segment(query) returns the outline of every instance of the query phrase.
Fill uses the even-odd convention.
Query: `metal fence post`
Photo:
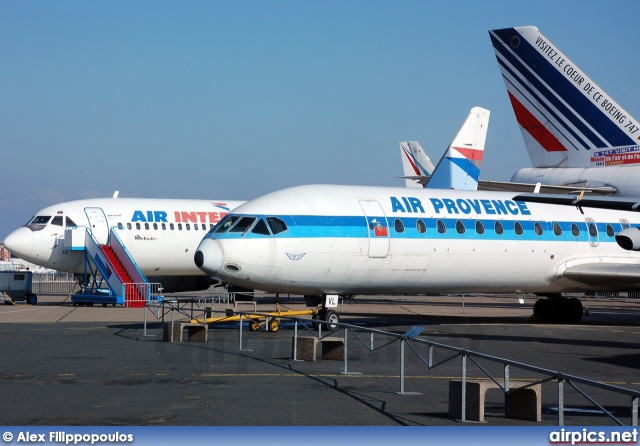
[[[634,397],[632,398],[631,411],[631,425],[634,426],[638,426],[638,397]]]
[[[466,423],[466,364],[467,356],[463,350],[462,357],[462,363],[461,394],[461,421]]]
[[[563,386],[564,380],[561,378],[559,378],[558,383],[558,425],[560,426],[564,426],[564,403]]]
[[[504,367],[504,392],[506,393],[508,392],[510,387],[509,378],[509,364],[505,364]]]
[[[296,318],[294,325],[294,331],[293,350],[293,361],[297,361],[297,339],[298,325],[298,321]]]

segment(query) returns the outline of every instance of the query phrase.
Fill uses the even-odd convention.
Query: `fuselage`
[[[12,254],[38,265],[62,271],[82,273],[84,269],[83,252],[64,250],[65,227],[87,227],[99,244],[106,244],[111,228],[117,228],[118,235],[142,272],[149,277],[158,276],[205,276],[203,272],[193,264],[193,254],[204,234],[217,224],[232,209],[243,202],[227,201],[164,199],[107,198],[72,201],[58,204],[40,210],[29,222],[6,237],[3,243]]]
[[[521,292],[546,293],[615,287],[610,282],[595,287],[563,277],[563,271],[580,264],[601,262],[640,265],[640,253],[623,249],[615,242],[615,235],[625,227],[640,225],[637,213],[589,209],[579,210],[573,207],[513,201],[514,193],[321,185],[311,185],[287,189],[269,194],[246,203],[230,213],[220,225],[203,239],[196,254],[196,262],[206,272],[225,282],[250,288],[305,294],[374,294],[378,293]]]

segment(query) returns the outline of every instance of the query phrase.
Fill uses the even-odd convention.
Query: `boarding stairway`
[[[117,234],[117,228],[110,229],[106,244],[100,244],[89,230],[84,227],[72,227],[65,230],[64,246],[67,251],[84,251],[84,277],[82,291],[72,295],[72,303],[82,305],[101,304],[105,306],[110,304],[128,307],[144,307],[148,302],[159,299],[160,283],[150,283],[141,271]]]

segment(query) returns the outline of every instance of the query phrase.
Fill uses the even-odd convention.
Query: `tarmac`
[[[363,332],[349,338],[348,371],[361,374],[344,374],[344,361],[292,361],[293,324],[284,321],[277,332],[238,330],[238,323],[211,325],[207,342],[164,343],[160,314],[143,308],[72,306],[64,296],[39,296],[36,307],[20,303],[0,306],[0,387],[0,425],[85,425],[108,426],[143,425],[282,426],[461,425],[448,415],[448,382],[460,378],[461,361],[446,351],[435,351],[433,360],[442,364],[430,369],[408,348],[403,371],[400,362],[400,345],[376,334],[375,351],[369,349],[369,333]],[[404,333],[415,325],[423,328],[420,338],[640,391],[640,301],[599,300],[582,301],[589,311],[578,325],[537,324],[531,320],[534,298],[520,305],[514,296],[358,296],[339,305],[342,321],[373,329]],[[484,425],[558,425],[558,383],[543,384],[541,423],[505,419],[502,392],[488,391]],[[580,394],[565,387],[565,425],[614,425],[613,421],[603,415]],[[590,395],[628,424],[630,415],[629,397],[589,388]],[[257,312],[274,311],[275,296],[257,297]],[[296,296],[280,296],[283,308],[304,309],[303,299]],[[511,368],[511,379],[540,379],[528,371]],[[469,379],[487,377],[472,363],[467,366]],[[501,365],[483,364],[496,377],[502,376]],[[425,345],[415,347],[423,358],[429,357]],[[399,393],[404,373],[404,395]],[[175,320],[187,317],[174,312]],[[238,308],[248,312],[249,305]]]

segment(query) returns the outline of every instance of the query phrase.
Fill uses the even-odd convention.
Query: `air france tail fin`
[[[406,183],[406,187],[411,188],[423,188],[434,170],[434,166],[429,157],[417,141],[400,142],[400,150],[403,167],[404,176]]]
[[[640,164],[640,123],[621,107],[570,60],[534,26],[489,30],[495,54],[532,163],[533,167],[596,167],[618,164]]]
[[[473,107],[466,119],[433,172],[425,188],[431,188],[469,190],[477,190],[479,175],[483,156],[490,111],[479,107]]]

